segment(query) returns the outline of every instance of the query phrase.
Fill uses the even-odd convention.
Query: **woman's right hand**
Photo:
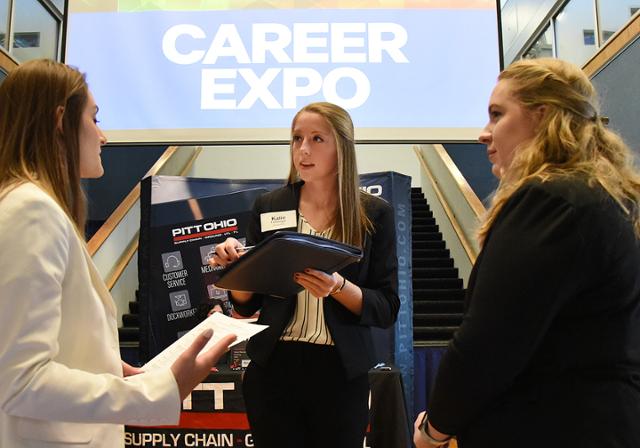
[[[220,266],[225,267],[239,258],[244,253],[239,250],[244,247],[237,239],[230,237],[215,246],[215,252],[209,260],[209,264],[213,266]]]
[[[178,358],[171,366],[171,370],[177,382],[181,400],[184,400],[195,387],[203,381],[217,363],[220,358],[228,351],[229,345],[235,341],[237,337],[232,334],[224,337],[204,353],[200,354],[201,351],[206,345],[213,335],[213,330],[209,329],[200,334],[194,341]]]
[[[223,242],[216,245],[214,255],[208,259],[211,266],[220,266],[225,267],[237,260],[246,253],[246,250],[241,250],[245,248],[237,239],[230,237]],[[253,296],[253,292],[235,291],[229,290],[231,296],[238,302],[246,302]]]

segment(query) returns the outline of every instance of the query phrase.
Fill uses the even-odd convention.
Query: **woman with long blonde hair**
[[[501,181],[479,232],[482,249],[470,278],[464,319],[441,363],[427,413],[418,416],[414,438],[417,448],[445,446],[452,435],[457,437],[460,448],[487,447],[640,447],[640,223],[640,179],[629,148],[605,124],[596,104],[594,87],[582,71],[571,64],[553,58],[517,61],[501,73],[489,103],[489,122],[478,140],[486,145],[493,172]]]
[[[255,244],[278,230],[292,230],[326,237],[361,247],[364,255],[361,261],[331,275],[313,268],[314,260],[309,260],[309,268],[294,275],[295,281],[306,288],[295,296],[284,299],[262,294],[232,291],[230,295],[236,310],[245,315],[251,315],[260,309],[259,322],[270,326],[249,341],[247,348],[251,361],[243,381],[243,392],[256,448],[315,447],[362,448],[368,419],[368,370],[377,364],[370,327],[388,328],[394,324],[399,308],[393,208],[384,201],[360,191],[357,171],[353,124],[348,112],[336,105],[322,102],[307,105],[296,114],[292,122],[290,150],[291,162],[287,185],[257,198],[247,232],[247,244]],[[231,238],[216,247],[214,264],[226,265],[238,259],[241,247],[237,240]],[[277,227],[269,226],[269,220],[260,219],[274,215],[284,218],[286,224]]]
[[[202,355],[197,355],[211,337],[210,333],[200,335],[170,368],[144,372],[120,360],[116,306],[87,252],[83,236],[85,202],[79,179],[99,177],[103,174],[100,152],[107,139],[97,125],[98,108],[81,73],[63,64],[48,60],[33,60],[25,63],[10,73],[0,86],[0,270],[0,427],[0,447],[48,447],[77,446],[114,448],[124,446],[124,424],[145,425],[178,424],[181,402],[207,374],[235,337],[226,337]]]

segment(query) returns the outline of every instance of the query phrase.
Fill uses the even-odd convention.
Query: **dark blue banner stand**
[[[152,176],[144,179],[141,184],[141,211],[140,242],[138,251],[140,302],[140,361],[146,362],[204,318],[210,301],[226,299],[226,293],[215,288],[209,278],[211,271],[206,260],[211,247],[229,237],[242,238],[253,202],[258,195],[283,185],[283,180],[237,180],[203,179],[167,176]],[[413,368],[412,283],[410,177],[392,172],[366,174],[361,176],[361,187],[371,194],[382,197],[393,205],[395,210],[399,272],[399,290],[401,305],[397,323],[392,330],[373,329],[379,362],[396,364],[400,371],[405,389],[405,397],[408,410],[413,410]]]

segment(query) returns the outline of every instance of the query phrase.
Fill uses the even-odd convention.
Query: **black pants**
[[[369,386],[367,373],[347,381],[341,361],[335,347],[293,342],[279,342],[267,366],[263,367],[252,362],[245,373],[243,383],[243,392],[249,421],[256,448],[362,448],[368,419],[368,402]]]

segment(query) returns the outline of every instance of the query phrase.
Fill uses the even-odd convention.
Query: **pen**
[[[248,251],[254,248],[256,246],[241,246],[239,247],[235,247],[236,251]]]

